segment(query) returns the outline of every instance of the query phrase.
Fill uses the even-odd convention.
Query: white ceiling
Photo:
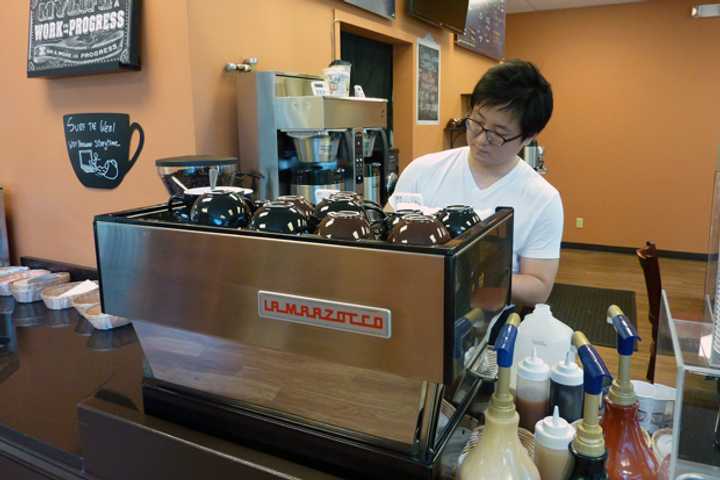
[[[637,3],[646,0],[506,0],[506,11],[510,14],[514,13],[538,11],[539,10],[550,10],[608,5],[628,3]]]

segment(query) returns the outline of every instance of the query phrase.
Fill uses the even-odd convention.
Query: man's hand
[[[559,266],[559,259],[536,259],[520,257],[520,271],[512,276],[512,302],[517,305],[533,306],[536,304],[546,302],[551,292]]]

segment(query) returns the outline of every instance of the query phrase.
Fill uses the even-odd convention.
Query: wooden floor
[[[560,283],[635,291],[636,295],[638,326],[640,336],[645,339],[650,339],[651,329],[648,318],[648,299],[642,270],[635,255],[578,250],[564,249],[561,255],[560,267],[556,282]],[[701,261],[670,259],[660,257],[660,269],[663,287],[667,292],[670,308],[675,318],[692,319],[702,319],[705,272],[706,263]],[[634,379],[644,380],[649,356],[649,341],[644,341],[639,344],[639,352],[635,355],[632,367],[632,375]],[[675,382],[675,364],[673,358],[659,358],[656,370],[656,382],[672,386]],[[614,375],[617,367],[617,355],[614,349],[601,347],[597,348]]]

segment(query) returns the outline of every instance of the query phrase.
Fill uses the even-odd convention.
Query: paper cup
[[[663,428],[671,428],[672,426],[675,397],[675,389],[664,385],[656,384],[655,385],[645,382],[632,380],[632,384],[639,403],[638,416],[638,420],[641,426],[651,435],[657,430]]]

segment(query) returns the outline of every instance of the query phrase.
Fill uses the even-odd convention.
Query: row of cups
[[[419,210],[400,210],[386,214],[378,204],[364,199],[354,192],[336,192],[314,206],[301,195],[284,195],[273,201],[253,201],[248,197],[251,191],[232,187],[218,187],[214,189],[205,189],[201,195],[191,191],[172,196],[168,202],[168,209],[172,211],[176,219],[185,223],[231,228],[248,228],[256,231],[286,234],[303,234],[314,233],[324,238],[342,240],[382,240],[397,244],[420,245],[440,245],[460,235],[481,221],[471,207],[456,205],[447,207],[432,215],[425,215]],[[179,199],[181,208],[176,208]]]

